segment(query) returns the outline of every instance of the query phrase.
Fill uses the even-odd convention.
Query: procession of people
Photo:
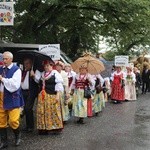
[[[64,127],[71,119],[78,124],[85,124],[86,122],[85,118],[97,116],[101,113],[106,106],[106,102],[112,102],[115,104],[120,104],[127,101],[133,101],[137,100],[137,86],[140,88],[143,83],[142,94],[148,92],[149,81],[150,79],[145,78],[145,74],[150,72],[150,70],[144,70],[142,77],[136,67],[126,66],[127,67],[115,66],[112,65],[113,71],[109,77],[104,77],[100,74],[105,68],[101,61],[88,54],[80,58],[71,64],[65,64],[59,60],[60,61],[46,60],[48,59],[43,60],[41,65],[44,69],[42,71],[34,66],[33,59],[25,57],[23,60],[23,68],[19,68],[18,66],[13,64],[13,54],[7,51],[3,53],[3,58],[4,64],[0,68],[0,121],[0,129],[1,141],[0,150],[8,146],[7,133],[7,128],[11,127],[14,132],[15,137],[14,138],[16,146],[20,145],[21,138],[20,119],[20,114],[26,121],[25,126],[22,130],[22,132],[30,133],[36,130],[39,135],[59,134],[63,132]],[[34,105],[36,110],[35,117],[33,110]],[[37,101],[37,105],[35,106],[35,101]],[[83,57],[85,61],[83,63]]]

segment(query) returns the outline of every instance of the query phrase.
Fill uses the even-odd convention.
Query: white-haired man
[[[20,143],[20,136],[21,136],[19,127],[20,125],[19,121],[20,117],[20,106],[21,108],[24,104],[24,103],[21,92],[21,87],[20,89],[21,83],[21,71],[18,66],[13,64],[13,55],[11,52],[7,51],[3,53],[3,60],[4,64],[1,68],[0,66],[0,130],[1,140],[0,149],[2,149],[8,146],[7,137],[7,129],[8,125],[11,127],[15,135],[15,144],[17,147]]]

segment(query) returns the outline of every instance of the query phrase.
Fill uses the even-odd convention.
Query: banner
[[[60,44],[49,44],[47,45],[39,45],[39,51],[43,52],[44,53],[51,57],[51,59],[55,61],[56,60],[60,60]]]
[[[128,66],[129,61],[129,57],[127,56],[121,55],[119,56],[115,56],[115,66]]]
[[[7,26],[15,24],[14,23],[14,3],[12,2],[0,2],[0,26]]]

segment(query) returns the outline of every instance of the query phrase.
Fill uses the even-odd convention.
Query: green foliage
[[[67,53],[71,57],[78,57],[82,52],[86,50],[94,52],[98,51],[99,36],[105,37],[114,51],[112,54],[107,54],[106,56],[111,58],[111,55],[120,54],[130,54],[131,50],[134,46],[143,45],[149,45],[150,35],[150,0],[73,0],[75,1],[69,0],[17,0],[15,4],[15,25],[12,27],[3,27],[3,39],[9,39],[10,41],[24,43],[39,43],[43,44],[56,43],[61,43],[61,49]]]

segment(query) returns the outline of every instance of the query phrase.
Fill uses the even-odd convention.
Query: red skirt
[[[87,115],[88,117],[92,117],[93,113],[92,112],[92,99],[88,99],[87,102]]]
[[[111,92],[111,98],[112,100],[123,101],[125,100],[125,92],[124,87],[121,86],[121,84],[118,84],[112,83],[111,89],[112,87]]]

